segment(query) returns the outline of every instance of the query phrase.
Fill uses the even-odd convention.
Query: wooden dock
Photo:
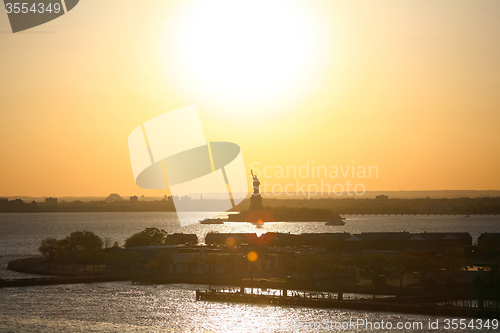
[[[365,311],[384,312],[392,312],[457,317],[488,318],[492,319],[500,317],[500,307],[497,302],[494,307],[478,307],[452,306],[450,300],[460,298],[461,295],[442,295],[442,297],[434,296],[434,300],[443,302],[447,305],[438,305],[438,303],[420,302],[425,300],[423,299],[400,298],[396,297],[376,298],[372,299],[368,298],[351,300],[344,300],[341,292],[336,294],[326,292],[322,293],[310,292],[295,293],[291,295],[285,289],[278,294],[274,293],[269,294],[261,291],[256,293],[246,293],[245,289],[233,290],[234,289],[223,290],[209,289],[209,290],[196,290],[196,301],[203,301],[230,302],[264,305],[289,306],[294,306],[320,308],[335,308]]]

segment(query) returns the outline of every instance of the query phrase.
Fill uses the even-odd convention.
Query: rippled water
[[[469,232],[475,241],[482,232],[500,232],[500,216],[472,216],[468,218],[460,216],[347,216],[346,226],[325,226],[323,222],[295,222],[287,223],[281,222],[267,223],[260,230],[250,223],[226,223],[222,225],[204,225],[196,224],[181,228],[175,220],[175,213],[163,212],[137,213],[26,213],[0,214],[0,256],[7,255],[30,255],[37,254],[37,249],[42,239],[48,237],[62,238],[77,230],[86,230],[94,232],[103,238],[108,237],[113,241],[117,241],[122,245],[127,237],[148,227],[156,227],[164,229],[170,233],[178,232],[191,233],[196,233],[202,242],[207,232],[211,231],[228,232],[257,232],[262,233],[270,231],[287,232],[298,234],[312,232],[347,232],[351,233],[400,231],[417,232]],[[192,221],[198,221],[204,213],[192,213]]]
[[[0,332],[179,332],[323,332],[340,324],[365,319],[373,324],[377,322],[391,322],[394,327],[400,322],[405,323],[421,322],[424,329],[393,330],[399,332],[438,332],[428,329],[428,321],[444,318],[389,313],[365,312],[330,309],[319,309],[292,307],[252,305],[195,301],[195,293],[193,289],[201,286],[172,285],[166,286],[133,286],[126,282],[83,285],[54,286],[2,289],[0,295],[3,301],[0,305]],[[359,331],[374,332],[386,331],[360,327]],[[351,332],[358,331],[353,329],[333,331]]]
[[[287,307],[265,306],[219,303],[195,302],[193,293],[197,286],[180,285],[158,286],[133,286],[128,282],[0,289],[0,332],[156,332],[160,331],[187,332],[287,332],[292,331],[315,332],[325,331],[333,325],[351,320],[366,319],[371,322],[389,321],[393,323],[419,321],[423,323],[424,330],[393,330],[400,332],[434,332],[447,330],[432,330],[426,329],[430,317],[397,314]],[[42,239],[49,236],[62,238],[77,230],[88,230],[122,244],[127,237],[150,226],[162,228],[171,233],[175,232],[196,233],[201,241],[209,231],[232,232],[260,232],[274,231],[295,233],[318,232],[348,232],[352,233],[381,231],[436,232],[469,232],[475,241],[481,232],[500,232],[500,216],[472,216],[468,218],[457,216],[357,216],[347,217],[346,226],[326,226],[322,223],[268,223],[261,229],[246,223],[227,223],[223,225],[192,225],[181,229],[176,223],[173,213],[38,213],[34,214],[0,214],[0,277],[22,277],[20,273],[5,271],[7,260],[38,254],[37,249]],[[193,212],[193,221],[198,220],[200,215]],[[378,332],[387,330],[364,330]],[[348,329],[336,331],[356,331]]]

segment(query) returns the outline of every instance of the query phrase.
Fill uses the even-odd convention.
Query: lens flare
[[[255,262],[258,258],[258,254],[256,252],[252,251],[248,253],[247,257],[250,262]]]
[[[228,237],[226,240],[226,245],[230,247],[234,247],[236,245],[236,241],[235,238],[231,237]]]

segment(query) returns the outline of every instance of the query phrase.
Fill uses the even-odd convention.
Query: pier
[[[196,290],[196,301],[206,301],[229,302],[266,305],[293,306],[320,308],[333,308],[368,311],[394,312],[443,316],[483,318],[498,318],[500,314],[500,305],[498,301],[489,302],[479,301],[476,306],[472,301],[458,301],[466,296],[457,294],[451,295],[443,295],[428,297],[399,297],[395,295],[377,298],[363,297],[352,299],[344,299],[342,292],[335,293],[325,292],[290,291],[286,289],[271,292],[252,288],[251,293],[247,293],[245,288],[236,289],[231,288]]]
[[[473,295],[465,293],[451,293],[435,295],[422,295],[409,290],[378,290],[374,288],[344,287],[335,291],[307,290],[291,289],[290,286],[268,284],[258,287],[252,283],[242,283],[241,287],[227,287],[219,286],[215,288],[210,287],[205,290],[196,290],[195,297],[196,301],[229,302],[261,305],[284,306],[293,306],[319,308],[332,308],[367,311],[374,311],[393,312],[442,316],[481,318],[500,318],[500,300],[485,300]],[[186,283],[205,284],[197,278],[190,282],[180,278],[161,279],[149,279],[126,276],[81,276],[79,277],[51,277],[5,280],[0,278],[0,288],[42,286],[68,284],[79,284],[121,281],[132,281],[132,284],[157,284]]]

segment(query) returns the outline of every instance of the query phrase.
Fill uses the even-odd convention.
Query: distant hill
[[[105,200],[107,202],[113,202],[120,201],[124,201],[124,200],[120,195],[116,193],[113,193],[109,195]]]

